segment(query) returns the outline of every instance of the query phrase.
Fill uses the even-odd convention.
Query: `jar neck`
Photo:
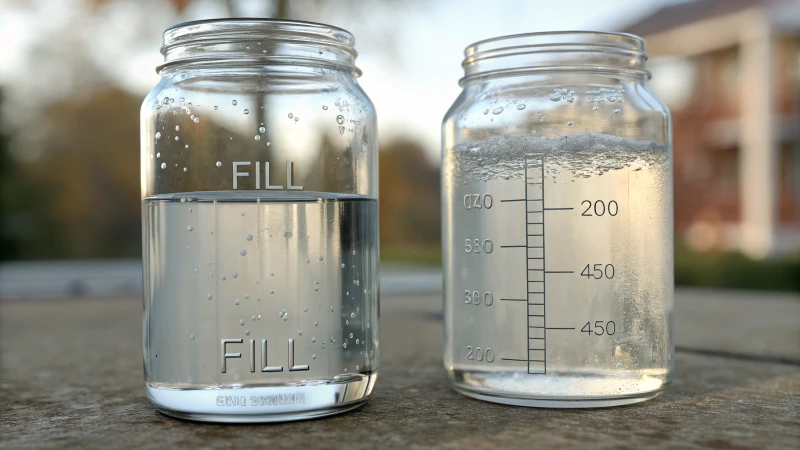
[[[478,42],[465,49],[465,58],[462,64],[466,75],[459,82],[463,86],[491,78],[499,78],[540,73],[603,73],[613,76],[649,79],[650,74],[645,68],[646,56],[644,41],[640,38],[631,34],[583,32],[556,32],[552,33],[534,33],[501,37]]]
[[[332,26],[308,22],[264,19],[227,19],[183,23],[164,31],[164,42],[161,51],[166,61],[156,69],[160,73],[184,66],[195,68],[210,67],[222,67],[287,66],[324,68],[349,72],[358,77],[362,72],[354,65],[357,54],[354,48],[354,38],[349,32]]]

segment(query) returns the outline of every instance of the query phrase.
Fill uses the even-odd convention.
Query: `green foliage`
[[[381,261],[388,262],[413,263],[414,264],[439,267],[442,263],[441,246],[402,246],[396,245],[388,246],[382,245],[381,250]]]
[[[800,292],[800,255],[786,258],[755,261],[739,253],[697,253],[683,246],[677,245],[675,251],[675,285],[723,288],[742,289],[788,291]]]

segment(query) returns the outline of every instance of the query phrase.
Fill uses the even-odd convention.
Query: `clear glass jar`
[[[652,398],[667,386],[672,369],[673,232],[670,112],[646,85],[644,41],[633,35],[584,32],[560,32],[507,36],[479,42],[465,49],[463,91],[445,117],[443,125],[443,226],[445,334],[444,363],[452,386],[461,393],[484,400],[519,405],[549,407],[596,407],[628,404]]]
[[[144,365],[147,396],[163,413],[195,420],[234,422],[279,421],[323,416],[359,407],[371,393],[378,370],[378,160],[375,110],[356,80],[354,40],[349,32],[326,25],[301,22],[245,19],[184,23],[165,31],[160,82],[146,98],[141,110],[144,289]]]

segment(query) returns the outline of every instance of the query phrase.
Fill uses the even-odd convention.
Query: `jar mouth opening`
[[[597,70],[610,72],[615,71],[629,72],[634,75],[650,77],[645,68],[647,57],[644,40],[638,36],[626,33],[583,31],[558,31],[519,34],[497,37],[479,41],[468,46],[464,51],[465,57],[462,66],[466,74],[459,84],[463,84],[471,79],[478,77],[537,71]]]
[[[261,18],[227,18],[185,22],[169,27],[164,31],[161,52],[164,56],[164,63],[156,69],[160,72],[165,67],[180,63],[231,61],[277,64],[315,64],[339,66],[360,75],[360,71],[355,66],[356,53],[354,36],[346,30],[330,25],[312,22]]]

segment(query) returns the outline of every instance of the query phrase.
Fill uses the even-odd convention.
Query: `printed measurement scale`
[[[527,374],[547,374],[548,334],[564,331],[576,331],[577,327],[548,325],[547,302],[547,286],[549,278],[576,274],[574,270],[564,270],[558,267],[548,267],[546,246],[546,217],[551,214],[569,214],[577,208],[559,205],[551,206],[545,200],[545,167],[543,154],[531,154],[523,162],[524,198],[501,199],[500,204],[523,204],[525,243],[504,243],[498,247],[504,251],[524,252],[518,257],[525,260],[525,295],[513,298],[500,298],[504,305],[525,304],[527,314],[521,314],[525,319],[527,355],[501,355],[501,361],[527,363]],[[585,200],[580,204],[584,209],[582,216],[616,216],[620,213],[617,201]],[[587,264],[581,274],[589,280],[612,279],[614,275],[614,264]],[[616,323],[612,321],[586,322],[581,331],[589,335],[613,335],[616,331]],[[490,194],[465,196],[464,205],[467,209],[491,209],[495,200]],[[492,363],[495,358],[493,349],[467,346],[467,359]],[[494,248],[493,240],[467,239],[467,252],[493,253]],[[467,300],[474,304],[493,305],[494,295],[488,290],[482,293],[478,291],[465,291]],[[509,212],[509,217],[517,214]]]

